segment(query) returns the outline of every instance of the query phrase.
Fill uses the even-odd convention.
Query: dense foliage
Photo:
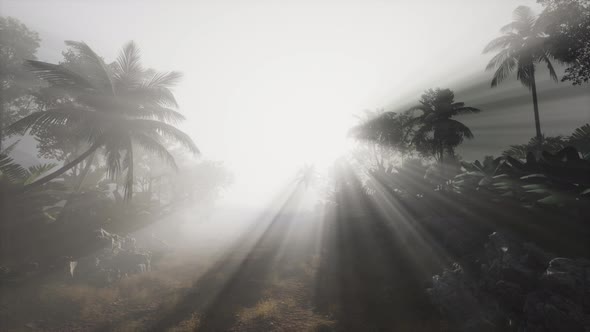
[[[554,57],[567,65],[562,81],[571,81],[573,85],[578,85],[589,82],[590,76],[590,2],[587,0],[537,0],[545,7],[540,17],[544,30],[548,35],[547,45]]]

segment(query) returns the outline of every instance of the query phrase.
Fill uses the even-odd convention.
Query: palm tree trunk
[[[127,161],[127,172],[126,181],[124,189],[124,196],[125,200],[129,201],[132,199],[133,195],[133,188],[134,172],[132,144],[130,140],[128,143],[127,156],[126,155]]]
[[[536,136],[540,144],[542,137],[541,129],[540,124],[540,117],[539,115],[538,104],[536,86],[534,70],[533,68],[532,74],[532,78],[531,87],[533,100],[534,112],[535,122],[536,132]]]
[[[59,169],[53,173],[46,176],[34,182],[23,187],[23,192],[40,186],[56,178],[77,165],[97,150],[101,146],[101,142],[97,142],[88,150],[70,162],[66,164]]]
[[[79,192],[81,188],[82,187],[86,177],[89,172],[92,163],[96,154],[96,149],[90,156],[88,159],[86,164],[80,175],[79,181],[77,186],[75,192]]]
[[[3,125],[4,127],[3,118],[3,112],[4,112],[3,108],[3,104],[1,96],[1,91],[0,94],[0,152],[2,151],[3,133]]]

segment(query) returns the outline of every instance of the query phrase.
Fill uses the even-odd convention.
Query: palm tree
[[[514,21],[500,28],[503,35],[491,41],[484,49],[483,53],[488,53],[494,51],[499,51],[490,61],[485,70],[496,69],[490,86],[495,87],[515,70],[517,73],[517,79],[525,86],[531,90],[533,101],[536,132],[536,136],[539,141],[542,141],[535,77],[535,63],[546,62],[551,78],[557,82],[557,76],[550,60],[550,56],[544,45],[547,35],[543,32],[543,28],[530,8],[525,6],[519,6],[514,10],[513,15]]]
[[[374,159],[378,169],[385,170],[386,159],[390,157],[392,151],[399,153],[403,164],[404,157],[411,151],[411,137],[413,133],[414,125],[412,117],[408,112],[399,113],[380,111],[373,112],[367,111],[365,117],[359,117],[360,124],[354,127],[349,131],[349,135],[361,141],[370,142],[369,148]]]
[[[414,135],[413,142],[420,152],[429,154],[435,157],[439,162],[443,162],[445,151],[452,156],[454,153],[454,148],[460,144],[465,138],[472,139],[473,135],[470,129],[462,123],[451,118],[457,115],[469,113],[475,113],[480,112],[480,109],[465,106],[464,102],[454,102],[454,93],[449,89],[438,89],[434,90],[430,89],[423,94],[420,101],[420,105],[411,108],[410,111],[414,111],[418,110],[423,113],[413,120],[419,126]]]
[[[127,43],[114,63],[108,67],[104,62],[89,46],[82,42],[66,41],[67,45],[77,52],[86,62],[85,70],[75,72],[63,66],[44,62],[29,60],[28,64],[36,75],[67,95],[66,101],[49,110],[36,112],[16,122],[9,127],[10,132],[23,134],[29,130],[33,131],[54,126],[70,126],[76,128],[77,136],[89,144],[89,149],[64,165],[53,173],[25,186],[25,190],[42,185],[59,176],[91,156],[102,147],[105,157],[108,174],[112,179],[126,170],[125,191],[125,198],[130,199],[133,193],[133,146],[137,145],[149,152],[155,153],[170,165],[176,169],[175,159],[163,144],[163,139],[169,139],[180,143],[194,153],[199,153],[198,149],[190,137],[172,125],[186,118],[175,110],[178,106],[170,88],[180,80],[181,74],[177,72],[157,73],[146,70],[140,65],[140,51],[133,42]]]

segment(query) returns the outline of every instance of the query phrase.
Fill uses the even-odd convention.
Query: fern
[[[568,143],[576,148],[584,157],[586,159],[590,158],[590,124],[586,124],[576,129],[575,129],[571,136],[568,137]]]
[[[41,164],[29,167],[27,170],[28,173],[26,179],[24,179],[24,183],[25,185],[31,183],[40,177],[45,173],[46,173],[55,167],[57,165],[54,163],[44,163],[46,164]]]
[[[24,168],[7,155],[3,154],[0,154],[0,178],[4,179],[4,178],[13,183],[19,182],[28,175],[28,170]]]

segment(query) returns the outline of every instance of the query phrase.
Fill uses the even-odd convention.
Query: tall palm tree
[[[480,109],[465,106],[464,102],[454,102],[454,93],[449,89],[437,89],[435,90],[429,89],[421,96],[420,105],[411,108],[410,111],[420,110],[422,114],[414,118],[414,122],[418,127],[414,135],[413,142],[420,152],[429,154],[435,157],[439,162],[443,162],[445,151],[452,156],[454,153],[454,148],[460,144],[465,138],[472,139],[473,135],[470,129],[462,123],[451,118],[457,115],[469,113],[475,113],[480,112]]]
[[[537,139],[541,142],[542,138],[538,106],[535,76],[535,63],[546,62],[551,78],[557,82],[557,76],[550,60],[550,55],[544,45],[547,36],[543,31],[543,27],[539,22],[531,9],[525,6],[519,6],[514,10],[513,15],[514,21],[504,26],[500,30],[503,35],[491,41],[484,49],[483,53],[488,53],[494,51],[499,51],[490,61],[485,70],[496,69],[491,84],[492,88],[496,86],[507,77],[516,69],[517,75],[517,79],[525,86],[531,90],[533,100],[536,135]]]
[[[24,190],[42,185],[54,179],[91,156],[102,147],[109,176],[113,178],[126,171],[125,190],[125,198],[130,199],[133,193],[133,146],[137,145],[148,151],[156,154],[173,167],[177,168],[174,159],[163,143],[163,139],[169,139],[181,143],[194,153],[200,153],[190,137],[173,125],[186,118],[174,109],[178,106],[170,88],[182,78],[179,72],[157,73],[146,70],[140,65],[140,51],[132,41],[124,46],[115,62],[109,66],[84,42],[65,41],[67,45],[77,52],[86,62],[84,69],[79,72],[72,71],[63,66],[44,62],[29,60],[28,64],[36,75],[67,95],[66,101],[51,109],[33,113],[9,126],[9,131],[23,134],[28,131],[55,126],[70,126],[75,128],[80,139],[89,142],[89,149],[64,165],[53,173],[25,186]]]

